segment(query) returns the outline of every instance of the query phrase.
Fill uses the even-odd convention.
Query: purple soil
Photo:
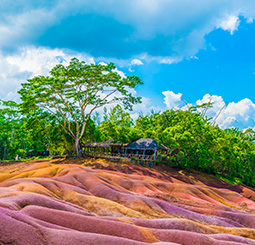
[[[98,161],[82,165],[74,164],[75,162],[61,161],[67,164],[54,164],[54,161],[37,161],[39,162],[16,163],[9,165],[0,165],[0,244],[126,244],[223,244],[255,244],[255,191],[247,187],[230,185],[205,174],[191,173],[174,169],[153,170],[132,165],[120,165]]]

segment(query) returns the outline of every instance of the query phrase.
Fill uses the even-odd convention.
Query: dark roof
[[[111,146],[120,146],[124,145],[120,142],[116,142],[112,139],[109,140],[105,141],[103,141],[98,143],[96,142],[90,143],[90,142],[83,144],[81,144],[81,146],[86,148],[87,147],[93,148],[94,146],[94,148],[98,147],[105,148],[109,148]]]
[[[162,149],[167,150],[168,148],[162,144],[160,145],[159,146],[158,142],[152,139],[148,138],[142,138],[140,139],[135,141],[131,143],[126,145],[126,147],[123,143],[119,142],[116,142],[112,139],[105,141],[104,141],[97,143],[97,142],[81,144],[82,147],[87,148],[85,147],[91,148],[95,148],[99,147],[104,148],[110,148],[110,146],[124,146],[123,148],[126,149],[132,149],[149,150],[153,150]]]
[[[115,139],[110,139],[106,141],[110,146],[123,146],[123,143],[122,143],[118,141],[113,140]]]
[[[83,147],[97,147],[97,144],[99,143],[94,142],[90,143],[92,142],[88,142],[84,144],[82,142],[81,145]]]
[[[159,145],[158,142],[152,139],[148,138],[142,138],[140,139],[135,141],[131,143],[124,147],[126,149],[134,149],[145,150],[149,150],[166,149],[164,150],[168,149],[168,148],[162,145]]]
[[[110,146],[107,142],[103,141],[99,143],[95,142],[92,143],[88,142],[84,144],[81,144],[81,146],[87,148],[85,147],[93,148],[100,147],[105,148],[109,148]]]

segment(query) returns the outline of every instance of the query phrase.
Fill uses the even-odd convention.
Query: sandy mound
[[[143,168],[138,166],[112,163],[101,160],[96,161],[74,160],[57,160],[47,161],[35,161],[0,165],[0,244],[143,244],[153,243],[158,244],[198,244],[255,244],[255,190],[242,186],[233,186],[210,176],[196,172],[191,173],[166,167],[154,169]]]

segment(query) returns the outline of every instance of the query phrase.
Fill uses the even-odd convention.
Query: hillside
[[[206,244],[255,244],[255,190],[244,186],[234,186],[219,180],[214,177],[194,171],[192,173],[185,170],[171,168],[166,166],[153,169],[144,168],[134,165],[117,164],[100,160],[95,161],[54,159],[56,160],[37,160],[26,162],[7,164],[2,163],[0,167],[0,244],[62,244],[146,244],[150,243],[159,244]]]

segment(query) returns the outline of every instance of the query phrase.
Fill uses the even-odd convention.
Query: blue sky
[[[122,75],[139,75],[145,84],[135,89],[136,94],[143,97],[143,104],[135,106],[133,114],[135,118],[141,110],[146,113],[152,109],[157,110],[163,110],[172,108],[185,110],[188,106],[210,101],[214,102],[214,107],[208,111],[208,117],[215,117],[222,108],[222,112],[217,121],[218,125],[223,128],[238,127],[242,129],[255,126],[255,99],[254,95],[255,85],[255,22],[255,2],[251,0],[242,1],[234,0],[210,0],[206,1],[198,0],[121,0],[91,0],[33,1],[27,0],[11,2],[5,0],[0,2],[0,99],[19,100],[16,91],[20,89],[20,84],[30,77],[41,74],[45,76],[53,66],[60,62],[67,63],[69,59],[75,56],[87,62],[108,62],[113,61]]]

